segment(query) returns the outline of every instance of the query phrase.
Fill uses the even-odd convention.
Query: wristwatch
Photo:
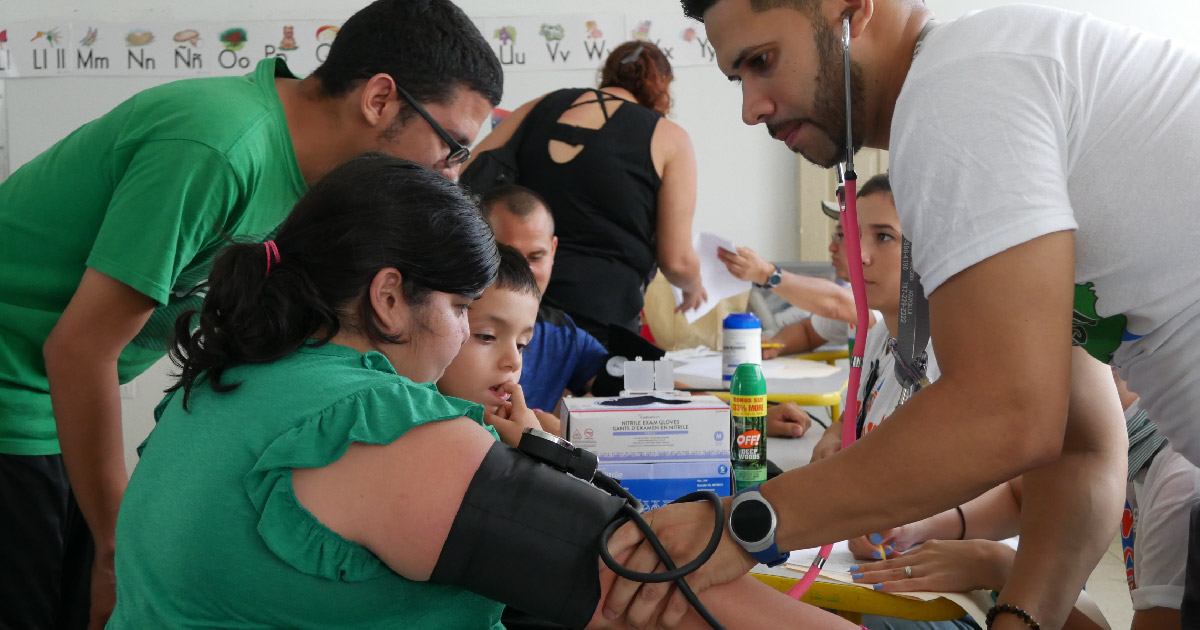
[[[779,551],[776,541],[777,516],[771,505],[760,493],[757,485],[745,489],[736,494],[732,500],[729,521],[729,527],[733,538],[759,563],[772,567],[776,566],[787,560],[789,553]]]
[[[756,287],[764,289],[772,289],[780,285],[782,278],[781,268],[775,264],[774,270],[768,277],[767,281],[764,283],[753,283]]]

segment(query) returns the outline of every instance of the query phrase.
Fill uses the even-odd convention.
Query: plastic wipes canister
[[[737,367],[744,363],[762,364],[761,339],[762,330],[760,321],[753,313],[732,313],[723,320],[722,335],[722,382],[727,387]]]
[[[735,493],[767,480],[766,429],[767,404],[765,379],[759,364],[747,363],[738,366],[732,379],[730,394],[731,433],[734,439],[731,449],[731,460],[733,472],[733,489]]]

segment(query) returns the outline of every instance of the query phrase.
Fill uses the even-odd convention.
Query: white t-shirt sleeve
[[[810,320],[814,332],[829,343],[844,344],[848,342],[849,325],[842,321],[818,315],[813,315]]]
[[[1075,108],[1075,93],[1057,63],[1043,58],[994,53],[980,53],[946,61],[918,57],[898,100],[891,133],[891,178],[902,231],[914,243],[914,263],[928,295],[953,275],[1004,250],[1046,234],[1077,228],[1067,190],[1069,118]]]
[[[814,332],[828,343],[839,345],[846,344],[850,337],[851,326],[843,321],[814,314],[810,319]],[[870,314],[875,324],[883,320],[881,311],[871,310]]]

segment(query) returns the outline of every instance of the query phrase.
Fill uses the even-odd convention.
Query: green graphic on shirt
[[[1089,282],[1081,285],[1077,284],[1075,288],[1072,334],[1073,345],[1082,347],[1092,356],[1106,363],[1110,362],[1116,350],[1124,339],[1127,319],[1123,314],[1104,318],[1098,315],[1096,309],[1097,298],[1093,283]]]

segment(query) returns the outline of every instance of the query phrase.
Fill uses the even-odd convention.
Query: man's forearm
[[[1109,369],[1075,349],[1070,408],[1062,455],[1058,460],[1024,476],[1022,493],[1021,540],[1010,581],[1001,594],[1001,602],[1011,603],[1026,609],[1045,627],[1056,628],[1062,625],[1087,578],[1116,533],[1124,496],[1127,446],[1124,418]]]
[[[47,361],[53,407],[63,459],[77,501],[95,540],[97,556],[113,553],[117,514],[128,477],[124,462],[119,387],[115,362],[91,363],[66,359]]]
[[[1010,579],[1000,597],[1000,601],[1012,603],[1025,609],[1046,628],[1056,628],[1062,625],[1086,581],[1115,535],[1119,522],[1123,493],[1121,482],[1123,463],[1120,457],[1107,458],[1097,454],[1065,453],[1059,461],[1025,475],[1025,490],[1020,544]]]
[[[782,549],[807,548],[910,523],[965,502],[987,490],[1052,458],[1059,445],[1038,436],[1053,424],[1021,407],[976,398],[946,378],[913,396],[884,423],[860,441],[830,457],[780,476],[763,484],[762,492],[781,514],[777,537]],[[996,434],[1014,435],[1010,449],[996,449]]]
[[[830,280],[802,275],[783,271],[783,278],[780,285],[774,289],[775,293],[789,303],[817,315],[846,322],[852,324],[856,322],[856,314],[854,302],[851,293]]]

